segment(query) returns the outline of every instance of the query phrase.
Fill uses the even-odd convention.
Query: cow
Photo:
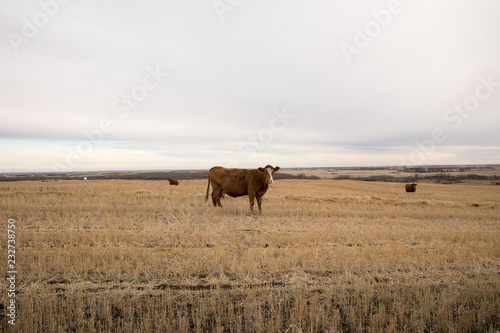
[[[212,202],[215,207],[222,207],[220,199],[226,194],[232,197],[236,197],[249,195],[250,210],[253,214],[254,199],[257,198],[259,213],[262,214],[261,202],[262,204],[262,197],[267,191],[269,186],[273,181],[273,175],[281,168],[278,166],[274,167],[267,165],[267,167],[249,170],[248,169],[226,168],[217,166],[210,169],[208,175],[208,183],[206,193],[205,201],[209,200],[208,199],[210,184],[212,185]]]
[[[416,192],[416,188],[417,184],[415,183],[407,183],[405,186],[406,193],[407,192]]]
[[[179,185],[179,181],[176,179],[171,179],[169,178],[168,180],[170,185]]]

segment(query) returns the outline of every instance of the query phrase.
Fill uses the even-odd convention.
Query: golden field
[[[498,332],[500,328],[500,186],[473,184],[419,184],[416,193],[405,193],[403,183],[392,183],[331,180],[276,180],[263,199],[263,215],[249,215],[248,197],[223,199],[224,209],[214,208],[210,201],[205,202],[206,180],[181,181],[180,186],[169,186],[167,181],[75,181],[52,182],[0,182],[0,240],[6,245],[8,219],[16,219],[17,309],[16,331],[22,332],[394,332]],[[6,319],[7,292],[2,292],[0,326],[2,331],[12,330]],[[3,245],[0,256],[2,276],[6,276],[7,250]]]

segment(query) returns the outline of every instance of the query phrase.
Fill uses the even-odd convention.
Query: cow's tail
[[[208,181],[205,200],[206,202],[208,199],[210,184],[210,177],[208,177]]]

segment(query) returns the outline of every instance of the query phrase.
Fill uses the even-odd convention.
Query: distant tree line
[[[494,167],[488,166],[473,167],[469,166],[458,166],[456,167],[406,167],[402,170],[408,173],[442,173],[451,172],[484,171],[491,171],[496,169]]]
[[[199,171],[164,171],[124,172],[119,171],[113,172],[65,173],[48,173],[5,175],[0,175],[0,181],[23,181],[21,180],[42,181],[69,180],[82,179],[85,177],[90,180],[123,179],[124,180],[167,180],[170,178],[184,180],[207,179],[208,175],[208,170],[201,170]],[[496,175],[490,176],[469,173],[453,174],[449,172],[433,172],[436,170],[440,170],[445,168],[411,168],[414,173],[413,175],[398,177],[391,175],[356,176],[339,174],[332,179],[341,180],[376,181],[385,182],[403,182],[432,181],[438,183],[457,183],[468,180],[491,180],[492,184],[499,185],[500,178]],[[274,179],[294,179],[317,180],[322,178],[315,175],[310,175],[303,173],[295,175],[279,172],[274,175]],[[423,174],[422,169],[426,169],[427,174]],[[372,170],[377,168],[362,168]],[[410,168],[404,170],[408,172]]]
[[[37,174],[33,175],[25,174],[20,174],[8,176],[0,176],[0,181],[16,181],[29,180],[34,181],[69,180],[82,179],[86,176],[88,180],[105,180],[109,179],[136,180],[167,180],[170,178],[181,180],[185,180],[208,179],[208,171],[152,171],[150,172],[117,172],[95,173],[66,173],[56,174],[52,173],[48,174]],[[275,179],[320,179],[320,177],[312,175],[307,175],[302,173],[298,175],[277,172],[274,176]]]
[[[378,175],[362,177],[359,176],[355,177],[348,175],[337,175],[334,179],[342,180],[351,179],[349,180],[368,181],[395,182],[415,182],[421,180],[426,180],[433,181],[437,183],[457,183],[461,182],[465,180],[491,180],[495,181],[498,177],[495,175],[491,176],[472,174],[467,174],[453,175],[449,173],[440,173],[425,175],[421,175],[416,172],[413,176],[401,177],[397,177],[389,175]]]

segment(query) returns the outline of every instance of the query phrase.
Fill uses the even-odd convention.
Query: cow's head
[[[273,176],[275,172],[277,172],[280,168],[279,166],[275,167],[270,166],[272,165],[267,165],[267,166],[263,168],[261,167],[258,168],[259,171],[266,174],[267,184],[272,184],[273,180]]]

